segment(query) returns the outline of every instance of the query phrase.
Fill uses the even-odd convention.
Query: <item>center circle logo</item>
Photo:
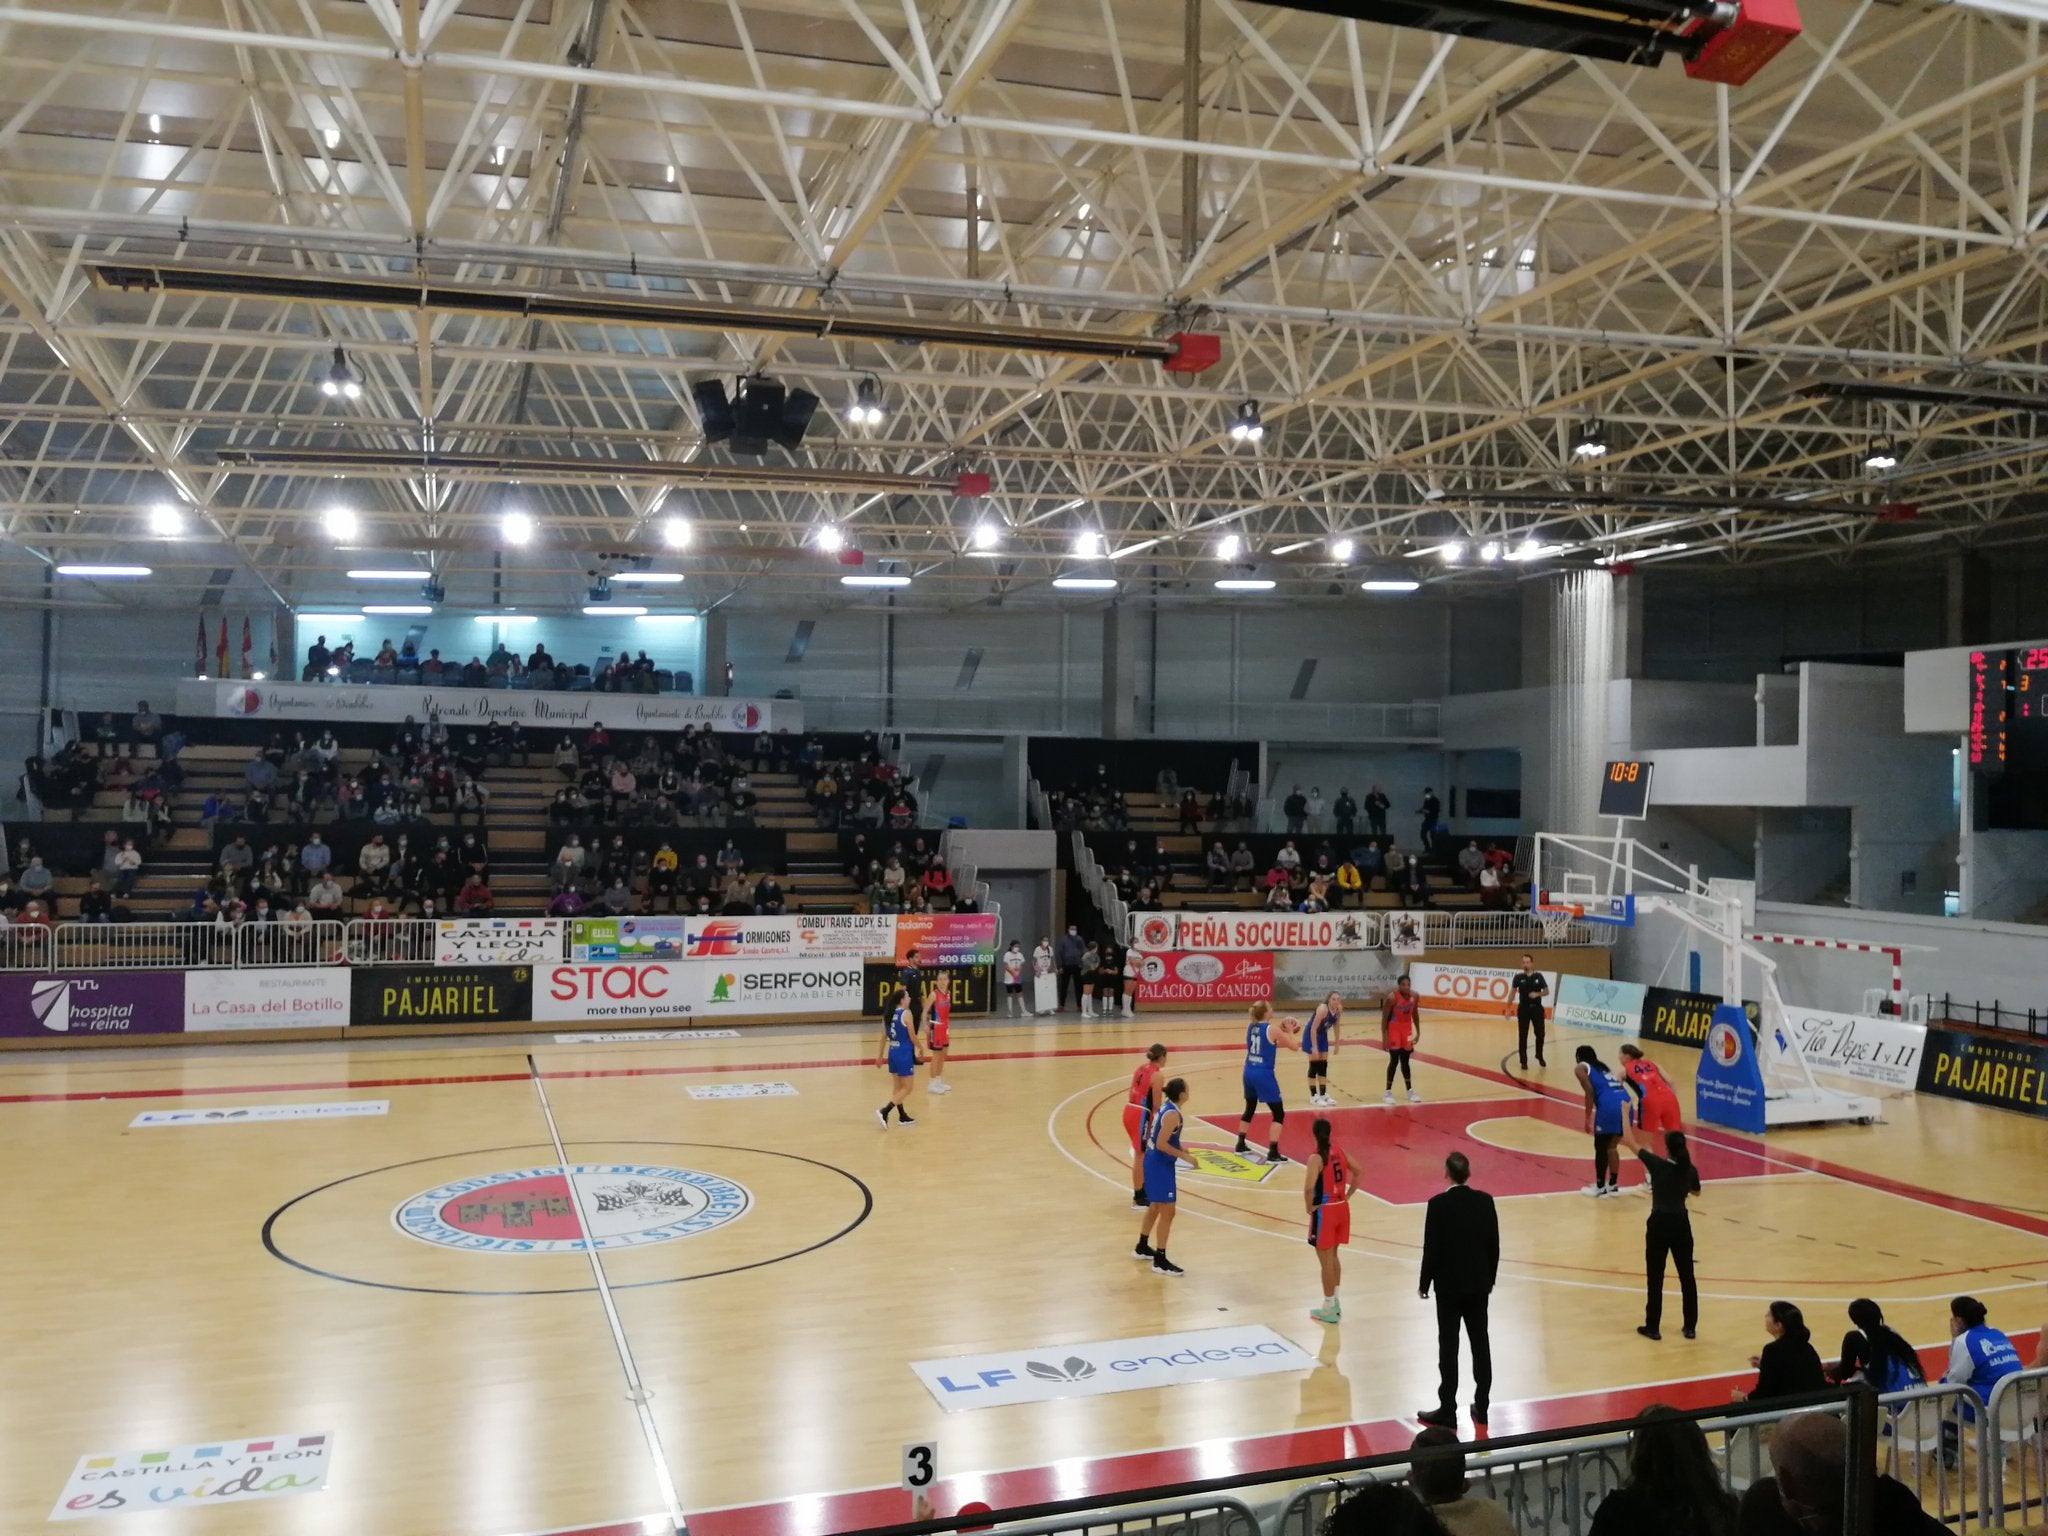
[[[575,1253],[649,1246],[700,1235],[735,1221],[751,1209],[752,1197],[744,1187],[718,1175],[667,1166],[620,1163],[576,1163],[565,1170],[559,1165],[486,1174],[441,1185],[408,1198],[394,1211],[393,1222],[404,1235],[438,1246],[479,1253]]]

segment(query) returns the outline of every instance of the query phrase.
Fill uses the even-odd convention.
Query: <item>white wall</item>
[[[1758,899],[1795,903],[1813,902],[1832,886],[1848,881],[1851,852],[1850,812],[1836,808],[1761,809],[1756,816],[1756,879]]]

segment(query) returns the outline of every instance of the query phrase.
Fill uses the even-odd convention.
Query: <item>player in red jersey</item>
[[[1639,1101],[1632,1119],[1640,1129],[1649,1133],[1683,1132],[1683,1125],[1679,1102],[1674,1087],[1659,1067],[1648,1059],[1638,1045],[1627,1043],[1619,1047],[1623,1062],[1622,1072],[1628,1087],[1636,1093]]]
[[[1389,1105],[1394,1102],[1393,1086],[1396,1072],[1402,1077],[1409,1102],[1420,1103],[1420,1096],[1414,1091],[1410,1059],[1420,1040],[1419,999],[1413,991],[1410,977],[1404,973],[1397,980],[1396,988],[1382,999],[1382,1043],[1389,1056],[1384,1099]]]
[[[1133,1149],[1133,1205],[1142,1206],[1148,1204],[1144,1188],[1144,1149],[1147,1130],[1159,1105],[1163,1070],[1169,1051],[1164,1044],[1155,1043],[1149,1047],[1144,1060],[1132,1073],[1128,1099],[1123,1111],[1123,1122]]]
[[[944,1095],[951,1092],[950,1085],[943,1080],[950,1040],[950,977],[946,970],[933,972],[925,1004],[926,1044],[929,1064],[928,1093]]]
[[[1308,1314],[1319,1322],[1336,1324],[1341,1318],[1339,1291],[1342,1264],[1338,1249],[1347,1244],[1350,1236],[1349,1201],[1357,1186],[1357,1170],[1342,1149],[1332,1145],[1330,1121],[1320,1117],[1311,1124],[1317,1151],[1307,1160],[1304,1197],[1309,1219],[1309,1242],[1317,1253],[1324,1294],[1323,1305]]]

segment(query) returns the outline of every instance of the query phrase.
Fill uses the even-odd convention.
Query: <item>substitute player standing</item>
[[[1524,954],[1521,958],[1521,969],[1512,979],[1516,1000],[1518,1051],[1521,1070],[1529,1068],[1529,1045],[1532,1029],[1534,1034],[1537,1064],[1544,1067],[1545,1019],[1544,999],[1549,989],[1547,980],[1541,972],[1534,969],[1532,955]]]
[[[1627,1086],[1637,1095],[1638,1101],[1631,1116],[1632,1122],[1646,1133],[1682,1132],[1683,1125],[1679,1101],[1673,1086],[1660,1068],[1646,1057],[1640,1047],[1631,1042],[1620,1045],[1619,1052],[1623,1059],[1622,1074]]]
[[[1308,1101],[1311,1107],[1336,1107],[1328,1089],[1328,1060],[1336,1047],[1342,1011],[1342,995],[1332,991],[1315,1010],[1305,1032],[1303,1049],[1308,1058]]]
[[[943,969],[933,972],[925,1009],[926,1048],[929,1063],[928,1092],[941,1095],[950,1093],[951,1087],[943,1078],[950,1041],[950,974]]]
[[[1167,1244],[1177,1206],[1177,1164],[1183,1160],[1193,1166],[1195,1159],[1180,1144],[1187,1088],[1183,1078],[1174,1078],[1165,1085],[1163,1102],[1150,1123],[1145,1158],[1145,1189],[1147,1207],[1133,1257],[1140,1260],[1150,1257],[1154,1272],[1178,1278],[1184,1271],[1168,1259]]]
[[[903,1108],[913,1085],[918,1050],[916,1017],[910,1006],[907,992],[898,986],[886,1008],[884,1030],[876,1064],[890,1073],[890,1100],[877,1111],[883,1130],[888,1128],[892,1109],[902,1125],[909,1126],[916,1123]]]
[[[1388,1055],[1384,1100],[1388,1104],[1395,1103],[1393,1085],[1397,1070],[1403,1081],[1410,1104],[1422,1102],[1412,1083],[1411,1057],[1420,1040],[1419,999],[1413,992],[1410,976],[1404,973],[1398,978],[1395,989],[1384,997],[1382,1003],[1382,1044]]]
[[[1127,1102],[1123,1110],[1123,1122],[1133,1150],[1133,1205],[1146,1205],[1144,1181],[1146,1137],[1160,1101],[1160,1076],[1169,1052],[1164,1044],[1155,1043],[1149,1047],[1145,1058],[1133,1072]]]
[[[1289,1017],[1276,1026],[1270,1022],[1270,1002],[1262,1001],[1252,1005],[1246,1036],[1246,1058],[1243,1073],[1244,1106],[1235,1151],[1241,1155],[1250,1155],[1248,1139],[1258,1104],[1264,1102],[1271,1114],[1269,1149],[1266,1162],[1273,1165],[1288,1161],[1279,1150],[1285,1112],[1277,1077],[1277,1048],[1302,1049],[1298,1022]]]
[[[1323,1305],[1308,1314],[1317,1321],[1332,1324],[1340,1322],[1341,1247],[1349,1243],[1349,1201],[1357,1186],[1357,1175],[1346,1154],[1332,1143],[1330,1121],[1319,1117],[1311,1124],[1317,1150],[1307,1162],[1304,1196],[1309,1218],[1309,1241],[1318,1258],[1323,1289]]]
[[[1019,941],[1013,939],[1001,958],[1003,982],[1010,1015],[1018,1015],[1026,1012],[1022,998],[1024,974],[1027,961]]]

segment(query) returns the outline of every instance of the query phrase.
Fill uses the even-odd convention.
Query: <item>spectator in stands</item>
[[[572,833],[558,849],[550,868],[550,888],[556,892],[572,887],[585,870],[587,853],[578,834]]]
[[[1391,801],[1381,785],[1373,784],[1369,790],[1364,803],[1369,835],[1374,838],[1382,839],[1387,836],[1387,820],[1391,807]]]
[[[454,824],[459,827],[464,824],[465,817],[472,819],[480,827],[486,823],[490,795],[488,789],[474,778],[465,774],[459,784],[454,798],[453,813]]]
[[[580,745],[580,754],[584,761],[602,764],[611,753],[611,735],[601,721],[595,721]]]
[[[218,863],[220,869],[233,885],[238,886],[256,864],[256,855],[243,834],[236,834],[228,845],[221,850]]]
[[[1737,1391],[1731,1397],[1738,1402],[1761,1403],[1776,1398],[1823,1392],[1826,1388],[1825,1374],[1799,1307],[1787,1301],[1774,1301],[1766,1311],[1765,1326],[1770,1339],[1759,1356],[1751,1356],[1750,1363],[1760,1374],[1748,1393]]]
[[[724,915],[750,915],[754,912],[753,899],[753,889],[742,871],[734,870],[725,877],[720,889],[721,910]]]
[[[1269,884],[1263,907],[1267,912],[1291,912],[1296,908],[1290,885],[1282,878],[1273,878]],[[1283,873],[1277,869],[1272,874],[1277,877]]]
[[[1445,1536],[1447,1529],[1409,1487],[1399,1484],[1366,1484],[1339,1502],[1323,1525],[1319,1536]]]
[[[764,873],[755,885],[752,897],[755,913],[765,916],[780,916],[785,912],[786,904],[783,889],[772,870]]]
[[[487,871],[490,860],[488,846],[475,832],[465,832],[459,846],[454,849],[452,858],[461,872],[483,874]]]
[[[1128,905],[1131,911],[1163,911],[1163,905],[1153,887],[1147,885],[1140,887]]]
[[[680,872],[678,855],[668,840],[664,839],[650,861],[649,880],[649,912],[653,912],[656,899],[665,900],[667,913],[675,914]]]
[[[456,914],[463,917],[479,917],[491,915],[494,909],[494,898],[481,872],[471,872],[461,885],[455,901]]]
[[[243,775],[246,786],[250,792],[268,795],[274,791],[278,780],[279,766],[267,753],[259,751],[244,766]]]
[[[1230,868],[1233,885],[1244,890],[1251,890],[1256,870],[1255,858],[1246,841],[1241,839],[1230,855]]]
[[[1071,990],[1077,1009],[1080,1003],[1080,979],[1082,960],[1087,948],[1077,924],[1069,923],[1055,946],[1055,958],[1058,970],[1057,995],[1058,1011],[1065,1011]]]
[[[143,857],[130,837],[122,841],[119,851],[115,854],[113,864],[112,894],[115,898],[126,900],[132,892],[143,865]]]
[[[576,742],[570,733],[564,731],[557,740],[552,759],[556,771],[563,777],[573,782],[578,776],[580,769],[580,758]]]
[[[1390,890],[1397,889],[1402,879],[1409,860],[1390,839],[1384,846],[1380,860],[1382,873]]]
[[[950,904],[953,893],[953,880],[942,856],[934,852],[923,875],[924,893],[928,902],[934,905]]]
[[[332,867],[332,849],[325,844],[321,833],[314,831],[310,835],[304,847],[300,850],[298,861],[309,882],[316,882]]]
[[[706,855],[700,852],[695,857],[684,876],[683,887],[688,898],[694,904],[701,900],[708,901],[716,888],[717,872]]]
[[[1329,910],[1328,889],[1327,882],[1318,876],[1310,881],[1307,893],[1300,903],[1298,910],[1308,914],[1319,914]]]
[[[310,887],[305,897],[306,904],[316,918],[324,920],[340,918],[345,901],[345,895],[341,886],[334,880],[331,870],[323,873]]]
[[[1201,804],[1194,790],[1189,788],[1181,795],[1178,811],[1179,829],[1184,834],[1199,834],[1202,815]]]
[[[1403,908],[1419,909],[1429,907],[1431,890],[1427,869],[1422,858],[1419,856],[1405,859],[1395,891]]]
[[[103,889],[99,878],[90,878],[86,889],[79,898],[77,920],[86,923],[108,924],[112,921],[113,904],[111,896]]]
[[[164,730],[162,718],[152,709],[148,700],[140,700],[130,722],[130,741],[137,747],[153,747],[160,739]]]
[[[630,914],[633,907],[632,893],[624,877],[614,877],[607,885],[600,899],[601,904],[607,914],[616,917]]]
[[[391,876],[392,852],[381,833],[372,835],[371,840],[360,849],[357,859],[358,883],[356,893],[362,895],[378,895],[387,890]]]
[[[1412,1442],[1408,1485],[1451,1536],[1515,1536],[1514,1527],[1504,1508],[1489,1498],[1468,1495],[1464,1456],[1455,1431],[1431,1425],[1418,1433]]]
[[[382,642],[373,660],[373,667],[380,672],[388,672],[395,671],[398,661],[398,653],[391,640],[387,637]]]
[[[548,826],[557,827],[579,824],[585,818],[586,812],[579,796],[569,787],[557,791],[548,808],[547,817]]]
[[[1286,878],[1290,883],[1295,879],[1302,864],[1301,856],[1293,840],[1289,838],[1274,855],[1274,867],[1286,871]]]
[[[555,892],[545,909],[545,916],[557,918],[572,918],[582,915],[586,909],[586,904],[580,892],[572,885]]]
[[[468,688],[482,688],[488,684],[490,675],[488,668],[480,657],[473,654],[472,659],[462,667],[460,675],[461,685]]]
[[[1707,1441],[1698,1424],[1664,1405],[1651,1405],[1637,1415],[1637,1426],[1631,1433],[1627,1472],[1622,1486],[1606,1494],[1595,1513],[1588,1536],[1632,1536],[1652,1530],[1672,1536],[1734,1536],[1738,1507],[1736,1498],[1723,1485]]]
[[[1457,860],[1461,880],[1468,888],[1477,889],[1479,873],[1486,867],[1485,856],[1476,840],[1468,840],[1467,845],[1458,853]]]
[[[0,919],[10,918],[26,904],[27,899],[4,874],[0,874]]]
[[[1340,786],[1333,807],[1336,834],[1341,838],[1349,838],[1354,835],[1356,821],[1358,814],[1358,805],[1346,787]]]
[[[302,674],[302,681],[324,680],[330,661],[330,652],[322,633],[307,649],[305,665]]]
[[[1305,803],[1306,820],[1304,830],[1319,832],[1323,830],[1323,818],[1326,812],[1327,804],[1319,786],[1312,786]]]
[[[230,814],[233,809],[232,802],[218,793],[209,793],[200,808],[200,825],[203,830],[210,831],[217,822]]]
[[[1331,905],[1338,908],[1363,902],[1365,878],[1354,859],[1348,853],[1338,865],[1331,887]]]
[[[1282,807],[1286,830],[1289,834],[1300,835],[1305,831],[1308,813],[1308,802],[1298,783],[1285,798]]]
[[[1420,821],[1420,833],[1419,844],[1421,852],[1426,855],[1435,850],[1437,829],[1441,820],[1441,802],[1432,788],[1426,787],[1423,792],[1418,814]]]
[[[610,842],[600,853],[598,861],[599,879],[607,885],[615,878],[625,878],[630,875],[632,866],[632,851],[626,843],[623,834],[615,833]]]
[[[1844,1529],[1843,1510],[1849,1451],[1845,1421],[1833,1413],[1803,1412],[1789,1416],[1775,1426],[1767,1448],[1775,1475],[1757,1480],[1742,1494],[1736,1528],[1741,1536],[1840,1536]],[[1869,1528],[1872,1536],[1941,1536],[1948,1528],[1926,1513],[1912,1490],[1890,1476],[1876,1476]]]
[[[1507,908],[1511,900],[1511,894],[1500,873],[1492,864],[1482,864],[1477,876],[1476,884],[1481,904],[1485,908],[1498,910]]]
[[[1213,891],[1228,890],[1234,882],[1230,856],[1223,843],[1219,840],[1213,843],[1205,859],[1209,888]]]
[[[47,907],[41,902],[29,899],[19,910],[15,919],[18,926],[51,928],[55,926],[54,916],[55,910],[54,903]]]

